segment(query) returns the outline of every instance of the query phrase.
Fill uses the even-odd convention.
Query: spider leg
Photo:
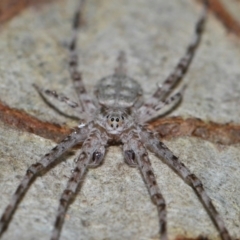
[[[80,27],[80,22],[82,19],[82,13],[85,0],[80,0],[76,11],[74,15],[72,26],[72,37],[69,46],[69,71],[76,91],[81,105],[82,111],[85,111],[91,113],[96,110],[96,108],[87,92],[83,82],[82,80],[82,76],[81,72],[78,71],[78,60],[79,62],[77,51],[77,37],[78,31]]]
[[[192,40],[187,48],[185,55],[181,58],[174,70],[167,78],[163,83],[163,85],[159,84],[157,89],[153,95],[143,104],[140,111],[142,112],[146,112],[148,108],[155,108],[156,104],[160,101],[164,101],[165,99],[172,91],[181,80],[187,71],[192,60],[196,50],[200,42],[206,17],[207,5],[207,1],[205,1],[204,8],[202,13],[199,19],[196,24],[195,29],[194,35]]]
[[[190,64],[201,39],[201,38],[203,31],[204,25],[206,18],[207,4],[205,3],[203,11],[199,19],[196,24],[193,38],[191,42],[187,48],[185,55],[182,57],[172,73],[169,75],[162,85],[163,86],[160,85],[159,87],[153,95],[154,98],[157,98],[161,100],[165,98],[173,89],[179,82],[187,71]]]
[[[205,190],[201,181],[192,173],[190,171],[167,147],[167,146],[158,140],[150,130],[142,129],[143,131],[141,135],[148,149],[154,153],[160,158],[164,160],[166,164],[176,172],[194,191],[207,211],[218,231],[220,235],[222,240],[231,240],[231,236],[230,236],[226,227],[221,217],[215,208],[211,200],[207,194]]]
[[[72,175],[67,184],[66,188],[63,192],[61,196],[58,210],[53,231],[52,233],[51,240],[58,240],[59,238],[62,227],[67,209],[76,193],[79,188],[79,186],[83,179],[85,175],[86,171],[88,167],[92,167],[92,163],[94,162],[98,164],[102,161],[105,153],[105,148],[108,139],[106,134],[101,132],[96,127],[90,133],[85,141],[84,141],[81,152],[77,161],[75,169],[73,171]]]
[[[76,108],[79,107],[79,104],[73,101],[72,101],[67,97],[63,94],[62,93],[58,94],[56,91],[52,90],[45,89],[41,88],[35,84],[33,84],[33,85],[41,96],[45,97],[46,96],[50,96],[60,101],[60,102],[64,102],[65,103],[72,108]]]
[[[179,92],[177,92],[173,95],[169,96],[163,101],[156,103],[154,108],[150,107],[145,109],[141,109],[141,107],[138,111],[138,115],[139,113],[140,115],[139,119],[141,119],[141,123],[147,122],[153,119],[161,114],[171,111],[179,104],[182,99],[183,94],[186,87],[185,85]],[[161,110],[163,110],[163,112],[158,112]],[[148,106],[147,104],[146,106]]]
[[[124,51],[121,51],[120,50],[119,55],[117,59],[118,64],[117,65],[114,72],[114,75],[119,76],[126,76],[127,72],[126,61],[126,55]]]
[[[156,206],[158,211],[159,228],[160,240],[168,240],[167,234],[167,230],[166,209],[166,204],[164,199],[157,184],[157,183],[148,155],[147,151],[139,136],[139,135],[135,128],[134,130],[131,129],[130,131],[122,135],[123,150],[126,159],[127,156],[127,162],[131,162],[138,166],[144,181],[146,185],[151,198],[153,202]],[[131,157],[131,161],[130,160]]]
[[[167,97],[165,101],[164,102],[160,102],[155,108],[156,111],[158,111],[167,106],[169,106],[171,110],[172,109],[178,105],[182,98],[184,90],[185,90],[185,85],[184,88],[180,89],[182,90],[178,92],[171,96]]]
[[[138,164],[135,158],[135,154],[133,150],[126,150],[125,148],[124,153],[124,161],[131,167],[138,167]]]
[[[59,157],[65,152],[72,147],[78,143],[83,142],[86,137],[88,130],[88,126],[78,128],[72,133],[64,139],[55,147],[48,153],[43,156],[40,161],[36,163],[31,165],[28,169],[23,179],[20,183],[17,189],[13,195],[11,199],[10,203],[6,208],[1,217],[0,222],[0,237],[7,228],[12,216],[14,213],[19,203],[23,197],[26,193],[31,184],[42,171],[46,169]]]
[[[97,151],[95,151],[92,158],[91,159],[88,165],[89,168],[95,168],[101,165],[103,161],[104,157],[103,159],[103,154],[101,152]]]

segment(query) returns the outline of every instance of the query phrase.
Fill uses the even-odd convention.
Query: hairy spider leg
[[[205,208],[211,218],[213,222],[220,234],[222,240],[231,240],[231,238],[226,227],[225,226],[224,222],[214,206],[210,198],[207,194],[204,188],[202,183],[195,174],[191,173],[191,171],[169,150],[167,146],[163,143],[150,131],[142,128],[141,136],[145,143],[147,148],[157,156],[160,158],[184,180],[194,191]]]
[[[0,222],[0,237],[7,228],[9,223],[19,203],[23,197],[26,193],[33,181],[38,177],[40,173],[47,169],[49,166],[53,164],[55,160],[65,153],[70,148],[79,143],[83,142],[87,134],[88,126],[85,126],[80,128],[76,128],[73,133],[72,133],[64,139],[48,153],[43,156],[40,161],[36,163],[31,165],[27,170],[25,175],[23,179],[20,183],[12,197],[10,203],[6,208],[1,217]]]
[[[91,113],[95,112],[96,108],[91,98],[87,92],[82,79],[82,74],[78,70],[78,60],[79,62],[77,51],[77,42],[78,38],[77,37],[80,26],[80,22],[82,21],[83,17],[82,18],[83,13],[82,13],[84,5],[85,0],[80,0],[80,1],[74,16],[72,26],[72,38],[69,45],[69,69],[70,75],[77,93],[82,109],[82,111],[88,112],[90,116],[92,114]]]
[[[181,80],[187,71],[192,60],[196,50],[200,42],[203,31],[204,25],[206,18],[207,7],[208,5],[206,1],[205,2],[204,8],[200,17],[196,24],[195,29],[194,35],[192,40],[187,48],[185,55],[181,58],[174,70],[167,78],[163,83],[164,84],[159,84],[157,89],[154,93],[150,98],[146,100],[145,104],[139,109],[139,113],[144,116],[146,112],[149,112],[149,108],[153,109],[158,105],[159,101],[164,101],[166,98],[178,84]]]
[[[184,91],[185,91],[186,85],[182,88],[182,89],[174,94],[169,96],[163,101],[158,102],[154,107],[153,109],[150,105],[150,107],[146,109],[145,116],[143,114],[141,117],[141,122],[139,121],[141,123],[147,122],[159,116],[160,112],[160,110],[164,111],[160,113],[165,114],[170,111],[171,111],[179,105],[182,99]],[[147,104],[146,106],[148,106]]]
[[[131,158],[131,162],[135,163],[138,167],[141,173],[143,179],[146,185],[151,198],[153,202],[156,205],[158,212],[159,228],[160,240],[166,240],[168,239],[167,235],[166,204],[164,199],[158,186],[148,154],[143,142],[141,140],[138,133],[137,129],[130,129],[128,132],[122,135],[121,139],[123,143],[123,149],[125,156],[127,155]],[[131,151],[131,155],[129,154]]]
[[[39,94],[45,98],[45,96],[49,96],[54,98],[61,102],[64,102],[65,103],[72,108],[76,108],[80,107],[79,104],[71,100],[62,93],[57,93],[56,91],[47,89],[44,89],[35,84],[32,85],[35,87]]]
[[[51,240],[58,240],[60,235],[65,216],[69,205],[72,199],[76,194],[80,184],[85,176],[85,173],[88,167],[91,166],[92,162],[96,162],[100,163],[104,157],[105,153],[105,148],[108,139],[107,135],[104,131],[100,131],[97,127],[93,127],[88,136],[84,142],[82,147],[81,152],[77,161],[75,169],[73,171],[72,175],[69,180],[66,188],[63,192],[61,197],[57,214],[54,227],[52,234]]]

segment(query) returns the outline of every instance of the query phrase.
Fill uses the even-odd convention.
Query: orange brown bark
[[[197,137],[214,143],[226,145],[230,145],[240,143],[240,124],[236,124],[230,123],[222,124],[211,122],[206,122],[196,118],[189,118],[185,119],[181,117],[173,117],[169,118],[162,118],[154,121],[149,124],[149,128],[159,133],[160,138],[165,139],[169,139],[173,138],[186,136]],[[56,142],[58,142],[71,132],[71,129],[65,126],[61,126],[57,124],[42,121],[22,111],[8,107],[0,102],[0,120],[10,127],[12,127],[22,131],[24,131],[38,135],[45,138],[53,140]]]

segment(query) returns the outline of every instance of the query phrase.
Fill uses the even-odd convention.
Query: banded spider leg
[[[95,167],[99,166],[104,157],[105,153],[105,147],[107,143],[108,138],[106,133],[101,131],[97,126],[92,126],[92,130],[91,130],[83,144],[79,157],[77,160],[76,166],[73,172],[71,177],[68,182],[66,189],[64,190],[60,199],[60,203],[57,214],[53,232],[52,235],[51,240],[55,240],[59,239],[60,234],[62,226],[66,212],[71,200],[75,196],[81,182],[88,167]]]
[[[88,129],[88,124],[75,129],[71,134],[64,139],[55,147],[48,153],[43,156],[40,161],[36,163],[31,165],[27,170],[25,175],[23,179],[20,183],[12,197],[9,204],[6,208],[0,220],[0,237],[7,228],[9,223],[19,203],[24,196],[34,180],[45,170],[49,168],[55,161],[59,157],[72,147],[77,144],[83,142],[86,137]]]
[[[154,133],[144,128],[143,127],[140,134],[148,149],[152,152],[156,154],[156,156],[160,158],[190,186],[194,191],[205,208],[210,216],[213,222],[220,234],[222,240],[231,240],[231,237],[221,217],[214,206],[211,200],[207,194],[204,188],[202,183],[196,175],[190,172],[190,171],[168,148],[168,147],[155,136],[154,137]]]
[[[155,116],[156,116],[158,111],[162,108],[168,106],[172,109],[177,105],[182,98],[183,91],[178,92],[174,95],[169,97],[169,95],[180,82],[187,71],[194,56],[196,50],[200,42],[203,31],[204,25],[206,20],[206,16],[208,5],[208,1],[204,1],[204,8],[200,17],[196,24],[195,29],[194,35],[191,42],[187,48],[185,55],[181,58],[174,70],[167,78],[162,84],[158,84],[158,88],[150,98],[145,101],[145,102],[138,111],[143,121],[147,121],[151,120]]]

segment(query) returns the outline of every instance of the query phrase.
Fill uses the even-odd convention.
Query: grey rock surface
[[[115,65],[115,61],[119,51],[124,50],[128,57],[129,74],[141,83],[147,97],[154,91],[157,82],[162,82],[182,56],[191,38],[194,26],[201,10],[200,6],[189,0],[160,1],[126,1],[93,0],[87,2],[84,16],[85,25],[79,36],[81,66],[87,89],[92,93],[96,83],[100,78],[112,73]],[[67,52],[66,45],[71,35],[71,22],[76,0],[65,0],[49,4],[37,9],[28,9],[1,29],[0,48],[0,99],[11,107],[23,110],[45,121],[73,126],[77,123],[60,115],[44,103],[32,86],[33,83],[62,92],[69,96],[75,96],[69,77],[67,65]],[[119,147],[110,147],[103,166],[89,170],[80,192],[71,206],[66,217],[61,239],[158,239],[157,212],[149,197],[138,170],[130,168],[123,163],[123,157]],[[234,37],[227,35],[225,30],[214,17],[209,16],[204,35],[196,56],[184,81],[188,85],[182,104],[171,115],[187,117],[191,116],[220,123],[232,122],[240,123],[240,100],[240,41]],[[223,218],[233,238],[240,238],[240,173],[240,145],[222,146],[198,139],[185,137],[165,142],[174,153],[202,180],[206,190]],[[62,162],[35,181],[19,206],[7,231],[2,239],[6,240],[19,239],[45,239],[49,238],[58,205],[59,197],[65,186],[74,165],[73,160],[76,155],[65,155]],[[169,238],[174,239],[180,235],[195,238],[201,234],[213,239],[220,239],[217,232],[204,209],[191,189],[159,159],[150,154],[159,185],[167,202]],[[0,213],[4,210],[27,168],[55,145],[55,143],[31,134],[14,130],[0,122]],[[64,112],[68,110],[61,106]]]

